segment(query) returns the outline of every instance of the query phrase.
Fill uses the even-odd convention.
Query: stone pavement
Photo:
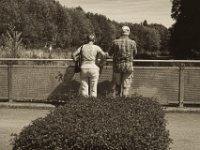
[[[22,108],[43,109],[54,109],[55,107],[54,105],[45,103],[40,103],[24,102],[0,102],[0,108]],[[197,107],[179,107],[163,106],[164,111],[169,112],[200,112],[200,105]]]
[[[25,102],[24,103],[20,102],[0,102],[0,108],[3,108],[1,107],[6,108],[23,108],[38,109],[51,109],[55,108],[55,106],[50,104],[43,103],[39,103]]]

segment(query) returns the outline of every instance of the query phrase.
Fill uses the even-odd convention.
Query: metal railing
[[[200,63],[200,60],[152,60],[138,59],[134,59],[133,62],[147,62],[145,63],[152,62],[158,62],[173,63]],[[0,61],[71,61],[74,59],[45,59],[47,58],[43,59],[27,58],[0,58]],[[112,62],[114,60],[110,59],[107,59],[108,62]]]
[[[172,81],[176,81],[178,86],[174,89],[177,93],[178,98],[178,103],[180,107],[183,107],[184,103],[186,103],[185,98],[188,95],[185,95],[186,91],[185,90],[190,88],[195,83],[196,92],[195,90],[191,89],[193,93],[197,95],[198,98],[198,91],[200,88],[197,83],[193,82],[193,78],[197,81],[196,82],[200,82],[198,79],[200,74],[200,70],[199,67],[193,67],[192,72],[194,72],[193,74],[191,72],[191,67],[186,68],[184,64],[191,63],[199,64],[200,60],[148,60],[136,59],[132,61],[134,62],[141,63],[176,63],[180,64],[176,67],[175,66],[176,71],[174,72],[168,72],[170,73],[165,75],[166,70],[167,68],[164,68],[164,70],[158,70],[154,69],[157,67],[151,67],[153,68],[152,72],[156,72],[157,74],[151,77],[151,78],[155,79],[155,82],[163,82],[159,80],[162,78],[163,80],[167,79],[168,75],[175,79]],[[13,99],[13,92],[14,94],[13,87],[13,75],[14,77],[13,68],[14,70],[17,65],[13,65],[12,62],[17,61],[31,61],[35,62],[40,61],[53,61],[51,62],[60,61],[72,62],[72,59],[38,59],[18,58],[0,58],[0,62],[5,61],[11,63],[7,63],[7,73],[4,68],[4,74],[2,71],[2,78],[0,81],[3,81],[6,77],[8,81],[7,80],[8,98],[11,103]],[[136,69],[136,80],[135,78],[138,87],[133,87],[140,90],[144,87],[139,87],[141,82],[140,77],[143,78],[146,82],[150,82],[148,76],[148,71],[146,72],[142,72],[141,69],[146,70],[144,69],[148,69],[148,67],[137,67],[137,66],[134,68],[139,68],[139,70]],[[165,85],[163,84],[165,83],[153,85],[156,83],[151,83],[152,85],[148,84],[148,86],[155,87],[158,85],[157,89],[158,87],[162,88],[162,84]],[[167,92],[171,89],[169,88],[177,85],[172,85],[174,86],[169,86],[167,90],[164,89],[159,96],[163,96],[162,95],[166,90]],[[168,67],[168,69],[174,70],[174,67]],[[112,59],[108,59],[107,62],[112,62]],[[167,85],[170,84],[170,79],[167,83]],[[194,103],[200,103],[200,99],[198,101]],[[172,76],[175,72],[176,76]],[[107,76],[106,72],[104,76]],[[147,88],[147,93],[149,92]],[[193,75],[191,75],[188,73],[190,73]],[[161,72],[162,74],[159,73]],[[0,76],[1,78],[1,73]],[[191,79],[191,84],[190,82]]]

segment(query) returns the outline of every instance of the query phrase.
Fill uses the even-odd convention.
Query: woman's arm
[[[74,61],[75,62],[78,57],[78,56],[80,53],[81,48],[80,46],[77,50],[72,53],[72,58]]]

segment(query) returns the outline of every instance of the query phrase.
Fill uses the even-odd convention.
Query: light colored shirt
[[[96,63],[97,55],[99,54],[103,56],[103,58],[106,54],[99,46],[95,45],[92,43],[87,43],[89,44],[85,44],[77,49],[73,54],[75,56],[80,53],[81,49],[82,46],[82,53],[81,51],[82,57],[82,63],[81,68],[93,68],[98,69],[100,68],[96,65],[95,61]]]

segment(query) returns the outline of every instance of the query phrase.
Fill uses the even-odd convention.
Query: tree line
[[[86,36],[90,33],[95,33],[97,38],[97,44],[99,45],[106,51],[108,50],[112,40],[120,36],[120,30],[122,25],[127,25],[131,28],[131,33],[130,37],[136,41],[139,53],[138,58],[153,58],[161,56],[167,56],[170,54],[169,47],[170,33],[168,29],[164,26],[160,24],[149,24],[146,20],[140,23],[141,24],[127,22],[125,23],[121,23],[111,20],[104,15],[91,13],[90,12],[86,13],[81,7],[74,8],[70,8],[61,5],[58,1],[52,0],[0,0],[0,46],[5,47],[7,42],[5,37],[9,30],[17,32],[20,34],[21,39],[17,39],[20,41],[24,48],[42,48],[50,44],[55,48],[59,48],[67,51],[67,49],[74,47],[76,48],[85,42]]]

